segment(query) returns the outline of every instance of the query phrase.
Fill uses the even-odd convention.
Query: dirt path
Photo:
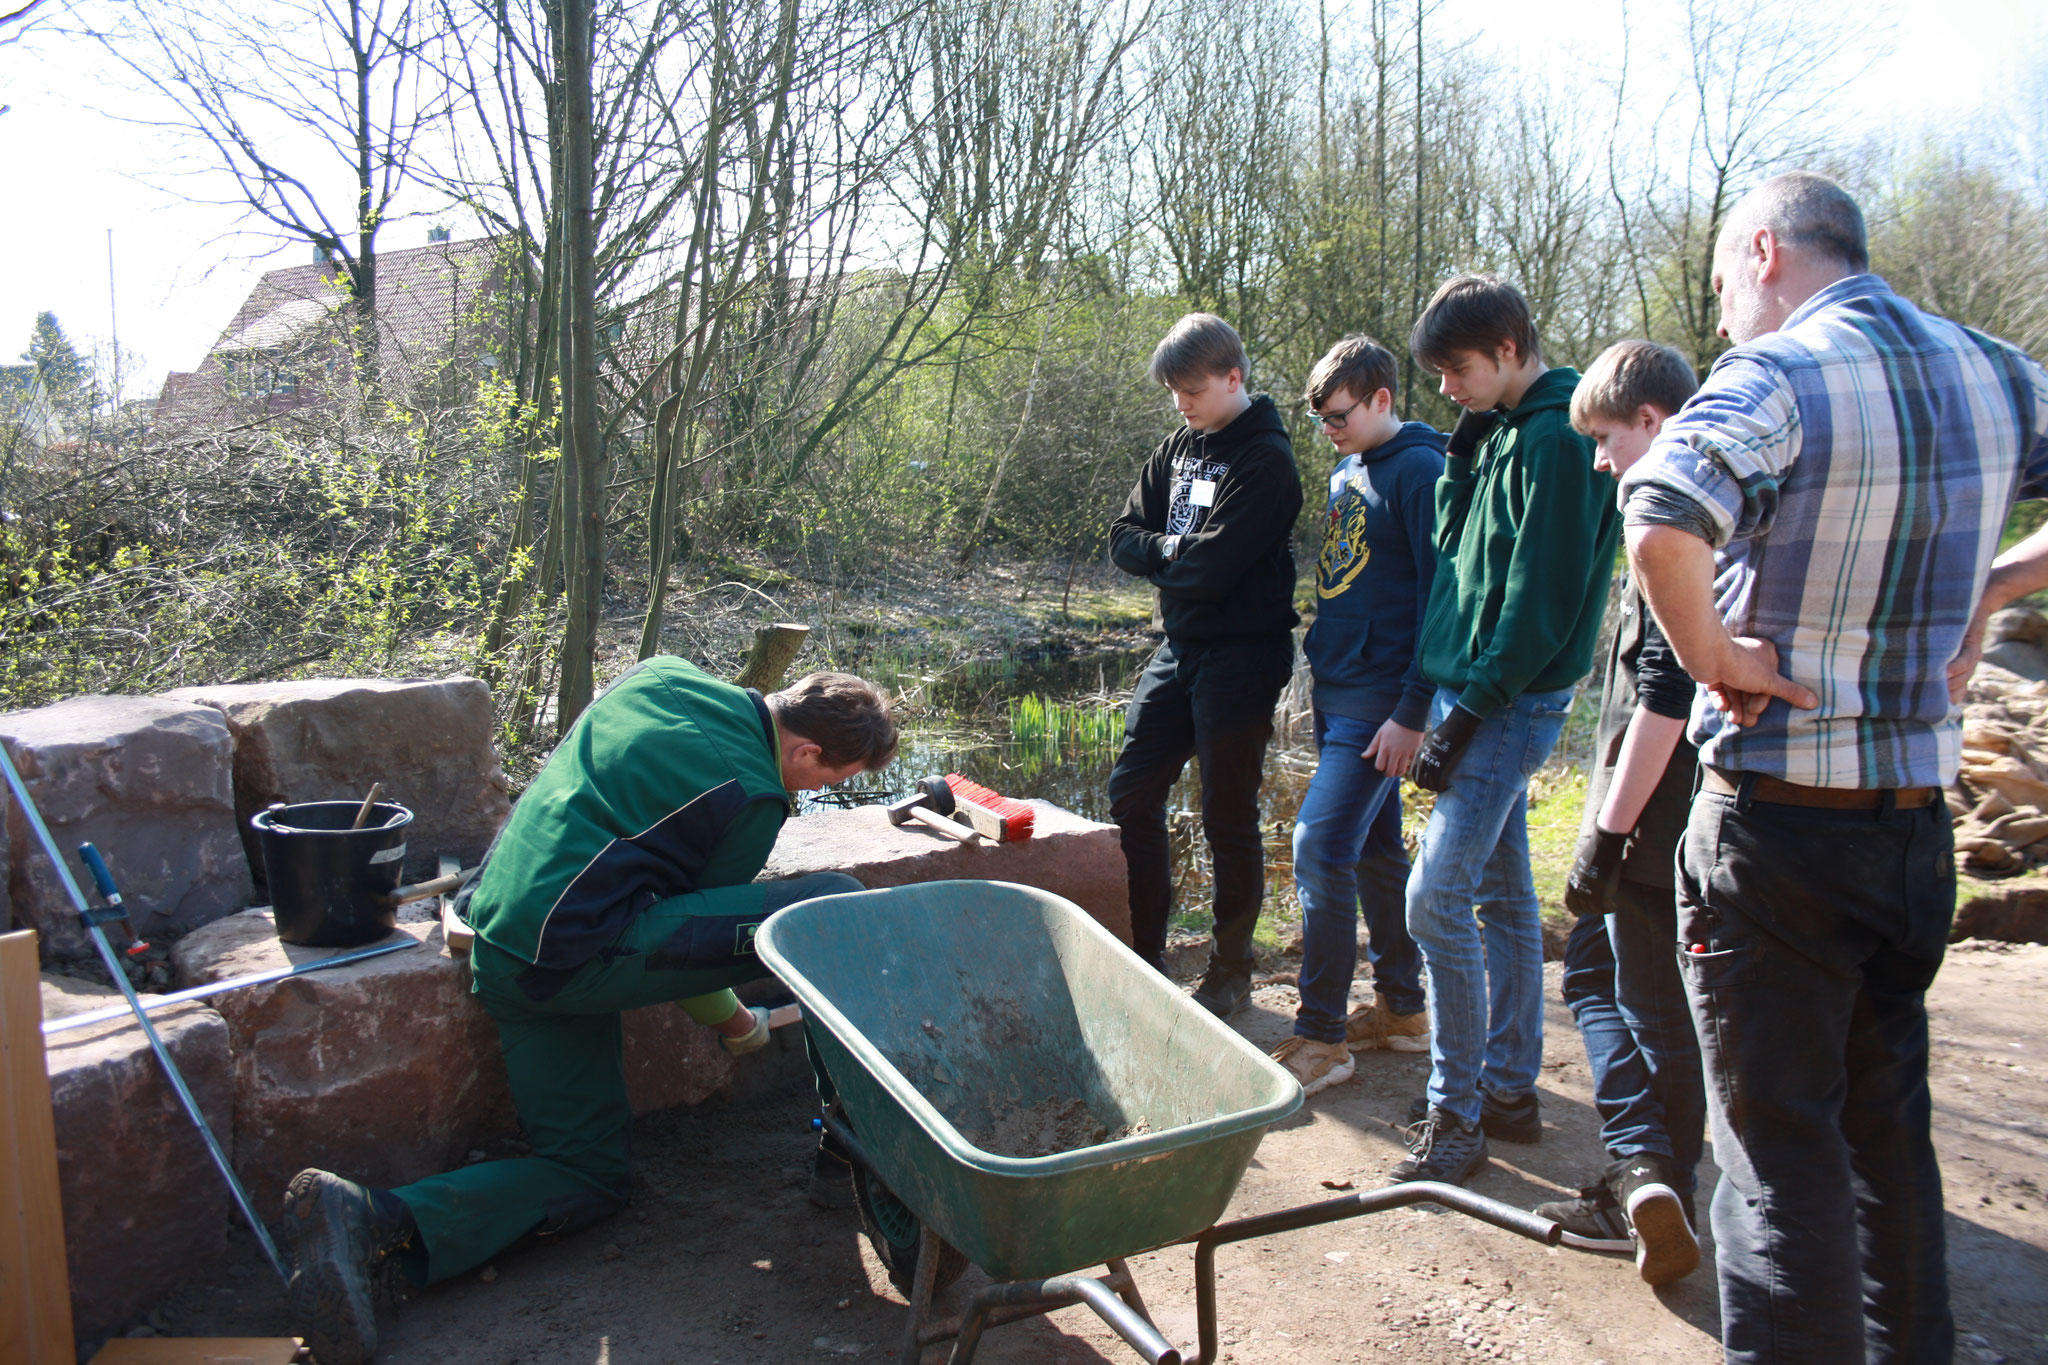
[[[636,1127],[637,1202],[625,1216],[557,1246],[522,1248],[499,1259],[489,1280],[474,1274],[422,1294],[388,1322],[380,1361],[443,1365],[717,1365],[896,1358],[904,1310],[859,1234],[854,1213],[818,1213],[806,1203],[811,1103],[797,1054],[782,1054],[754,1071],[748,1091],[725,1106],[651,1116]],[[1648,1290],[1627,1260],[1538,1247],[1452,1214],[1410,1209],[1223,1249],[1218,1290],[1227,1359],[1249,1365],[1506,1360],[1704,1365],[1720,1360],[1712,1264],[1665,1291]],[[1936,1132],[1944,1166],[1961,1361],[2048,1362],[2048,1056],[2041,1016],[2048,1005],[2048,947],[1965,944],[1954,949],[1932,995]],[[1266,1138],[1230,1209],[1231,1217],[1329,1198],[1324,1179],[1372,1187],[1400,1153],[1395,1123],[1425,1080],[1426,1058],[1364,1054],[1357,1079],[1318,1096]],[[1576,1183],[1598,1158],[1587,1070],[1551,967],[1541,1145],[1497,1145],[1477,1191],[1526,1207]],[[283,1331],[281,1298],[246,1256],[223,1281],[189,1285],[155,1319],[178,1336]],[[1137,1357],[1084,1308],[991,1332],[978,1359],[996,1365],[1135,1361]],[[1168,1338],[1193,1345],[1191,1253],[1171,1249],[1134,1259],[1134,1272]],[[1291,989],[1267,987],[1238,1023],[1262,1047],[1286,1035],[1294,1004]],[[951,1302],[981,1278],[970,1270]]]

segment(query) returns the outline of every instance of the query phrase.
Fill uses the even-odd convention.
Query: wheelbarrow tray
[[[1219,1218],[1268,1126],[1299,1108],[1302,1092],[1289,1074],[1193,1002],[1071,902],[1034,888],[998,882],[956,880],[831,896],[795,904],[767,920],[756,937],[759,954],[800,999],[815,1045],[878,1177],[930,1228],[997,1280],[1042,1278],[1148,1250],[1198,1233]],[[1147,1130],[1094,1146],[1043,1156],[1005,1156],[981,1149],[965,1133],[986,1134],[996,1113],[1030,1109],[1049,1099],[1079,1098],[1113,1134],[1141,1121]]]

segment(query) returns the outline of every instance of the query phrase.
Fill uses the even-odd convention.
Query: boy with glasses
[[[1295,879],[1305,930],[1295,1033],[1272,1054],[1311,1095],[1354,1075],[1353,1050],[1426,1051],[1430,1045],[1419,953],[1404,924],[1404,888],[1410,868],[1402,841],[1398,786],[1420,746],[1434,688],[1421,676],[1416,640],[1436,569],[1434,490],[1443,469],[1444,436],[1422,422],[1404,422],[1394,413],[1395,361],[1385,347],[1362,335],[1339,341],[1312,369],[1304,396],[1340,459],[1329,481],[1328,509],[1316,580],[1317,614],[1303,645],[1314,679],[1314,733],[1319,759],[1293,833]],[[1357,955],[1356,926],[1363,908],[1376,999],[1345,1016]]]

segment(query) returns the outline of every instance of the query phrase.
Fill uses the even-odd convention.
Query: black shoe
[[[1616,1252],[1630,1252],[1636,1249],[1628,1222],[1604,1174],[1581,1187],[1576,1198],[1543,1203],[1532,1210],[1536,1215],[1559,1223],[1565,1231],[1594,1244],[1583,1249]]]
[[[373,1190],[323,1171],[308,1168],[293,1179],[285,1195],[281,1250],[288,1267],[288,1296],[294,1323],[321,1365],[363,1365],[374,1353],[377,1343],[374,1304],[379,1269],[390,1255],[412,1242],[417,1228],[403,1201],[385,1191]]]
[[[1431,1108],[1423,1121],[1408,1128],[1405,1135],[1409,1156],[1394,1166],[1388,1176],[1389,1182],[1436,1181],[1461,1185],[1487,1163],[1488,1155],[1485,1133],[1442,1109]]]
[[[1482,1105],[1481,1126],[1488,1136],[1505,1141],[1522,1144],[1537,1144],[1542,1138],[1539,1095],[1532,1091],[1517,1099],[1507,1101],[1481,1089]]]
[[[1640,1154],[1615,1162],[1605,1177],[1615,1200],[1635,1232],[1638,1273],[1651,1285],[1668,1284],[1694,1271],[1701,1256],[1686,1204],[1677,1193],[1666,1160],[1651,1154]]]
[[[808,1189],[808,1201],[817,1208],[829,1210],[844,1210],[854,1208],[857,1201],[852,1179],[851,1163],[847,1158],[821,1145],[816,1152]]]
[[[1482,1089],[1482,1128],[1488,1136],[1515,1143],[1534,1144],[1541,1139],[1540,1103],[1534,1091],[1519,1100],[1508,1104]],[[1414,1099],[1407,1112],[1406,1121],[1411,1127],[1427,1118],[1430,1103],[1425,1094]]]
[[[1249,973],[1237,970],[1212,966],[1205,974],[1203,980],[1193,994],[1194,1001],[1218,1018],[1228,1018],[1240,1011],[1249,1003],[1251,990]]]

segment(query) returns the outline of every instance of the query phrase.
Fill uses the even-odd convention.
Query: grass
[[[1563,905],[1566,884],[1573,863],[1587,789],[1587,776],[1578,766],[1554,766],[1543,769],[1531,780],[1528,825],[1531,871],[1543,918],[1569,929],[1573,918]]]

